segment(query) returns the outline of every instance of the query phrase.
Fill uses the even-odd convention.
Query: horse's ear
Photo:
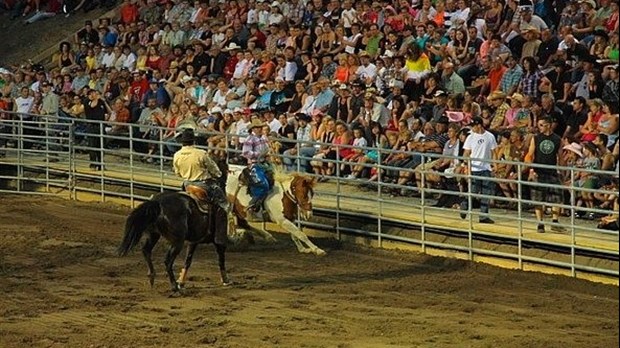
[[[309,185],[310,187],[314,187],[316,185],[317,181],[317,177],[315,176],[316,177],[308,178],[307,177],[306,181]]]

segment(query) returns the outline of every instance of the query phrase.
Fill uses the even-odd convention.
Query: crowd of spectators
[[[113,9],[118,0],[0,0],[0,13],[4,12],[8,12],[11,20],[22,19],[25,24],[31,24],[38,21],[53,17],[59,14],[69,17],[79,11],[87,13],[98,8],[109,10]]]
[[[378,179],[412,187],[451,187],[464,190],[467,186],[449,178],[464,171],[459,160],[435,158],[430,163],[426,155],[462,156],[472,120],[482,120],[482,126],[497,138],[493,159],[523,162],[542,119],[551,123],[551,132],[560,137],[559,165],[618,171],[618,30],[619,16],[618,3],[610,0],[507,0],[418,0],[340,1],[304,0],[274,1],[248,0],[124,0],[118,7],[118,17],[85,24],[72,40],[61,43],[50,69],[29,63],[5,69],[0,76],[1,106],[21,112],[88,119],[88,104],[96,97],[106,101],[105,120],[136,125],[137,137],[166,140],[164,155],[171,155],[178,147],[174,138],[187,126],[203,134],[204,143],[216,148],[241,148],[253,117],[265,121],[275,160],[290,170],[314,172],[324,181],[337,174],[365,185]],[[564,170],[559,175],[563,184],[603,190],[579,194],[573,205],[617,207],[618,186],[617,175],[595,175],[585,172],[574,179]],[[527,173],[517,173],[517,166],[499,163],[492,165],[492,175],[501,179],[529,178]],[[498,195],[517,197],[517,185],[510,183],[498,184]],[[145,145],[145,161],[153,162],[160,148]],[[379,162],[397,168],[380,173],[366,165]],[[127,134],[129,127],[114,125],[105,129],[112,134]],[[417,190],[397,189],[392,194],[415,195]],[[148,125],[164,127],[166,131],[150,132]],[[297,139],[299,146],[285,140]],[[339,163],[322,159],[341,159]]]

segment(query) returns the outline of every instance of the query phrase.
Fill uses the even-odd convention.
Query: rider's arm
[[[222,174],[219,168],[215,162],[210,158],[208,154],[204,153],[206,154],[203,157],[203,163],[205,168],[208,172],[213,178],[217,178],[221,177]]]

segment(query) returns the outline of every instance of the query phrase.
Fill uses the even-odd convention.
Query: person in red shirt
[[[240,57],[237,53],[239,53],[241,48],[236,43],[232,42],[222,51],[227,52],[230,56],[227,61],[224,68],[223,77],[228,80],[232,78],[235,68],[238,62]]]
[[[491,63],[491,68],[489,71],[488,78],[489,88],[489,92],[493,92],[499,89],[500,82],[507,68],[503,63],[502,57],[496,57]]]
[[[139,15],[138,8],[135,3],[131,0],[125,0],[123,4],[120,8],[120,12],[121,20],[124,24],[130,24],[138,21]]]
[[[132,74],[134,79],[130,87],[130,92],[132,96],[131,103],[135,103],[137,104],[141,103],[146,92],[149,88],[149,84],[145,74],[146,73],[137,71]],[[141,107],[145,107],[142,104]]]

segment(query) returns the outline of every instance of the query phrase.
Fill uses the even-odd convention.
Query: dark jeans
[[[88,136],[87,139],[89,158],[91,162],[91,165],[101,166],[101,156],[102,146],[101,141],[98,135],[100,133],[98,124],[87,124],[87,133],[95,136]]]
[[[495,191],[495,182],[489,180],[492,176],[491,171],[486,170],[484,171],[476,171],[471,173],[471,178],[472,182],[471,187],[471,194],[481,194],[489,196],[493,195]],[[481,214],[480,218],[484,218],[489,212],[489,198],[480,198],[480,210]],[[469,201],[466,197],[461,203],[461,210],[464,211],[469,209]]]

